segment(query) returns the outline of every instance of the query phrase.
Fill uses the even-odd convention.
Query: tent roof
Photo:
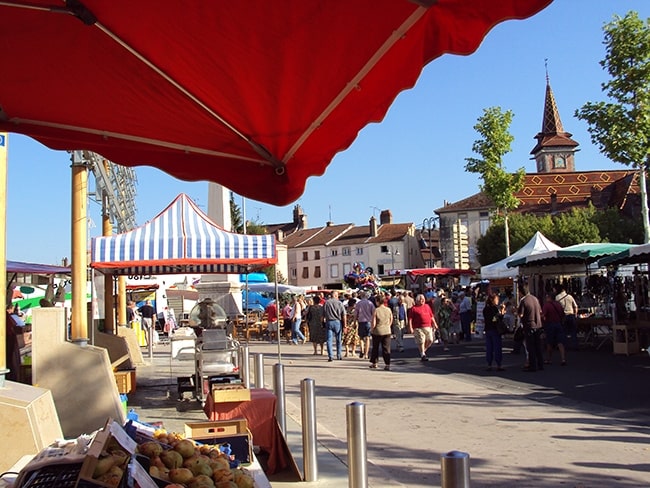
[[[194,273],[210,274],[221,273],[240,274],[276,263],[277,259],[274,237],[269,235],[245,235],[228,232],[214,223],[184,194],[180,194],[168,207],[146,224],[128,232],[110,236],[92,238],[91,266],[105,274],[122,275],[134,275]]]
[[[59,274],[71,274],[71,268],[62,266],[49,265],[33,263],[14,261],[7,260],[6,263],[6,269],[7,273],[34,274],[50,275]]]
[[[610,255],[600,259],[598,262],[599,266],[645,263],[650,263],[650,244],[642,244],[640,245],[632,246],[628,249],[616,254]]]
[[[507,263],[508,267],[525,266],[533,265],[532,266],[556,264],[577,263],[591,263],[602,257],[618,253],[628,249],[633,246],[629,244],[613,243],[582,243],[558,249],[513,260]]]
[[[560,247],[548,239],[540,232],[536,231],[534,235],[524,246],[514,253],[503,259],[494,263],[481,267],[480,273],[482,278],[486,279],[509,278],[517,277],[519,271],[517,267],[508,267],[507,262],[551,250],[560,249]]]

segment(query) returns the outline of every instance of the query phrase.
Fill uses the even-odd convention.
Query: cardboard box
[[[127,454],[122,481],[128,476],[126,469],[126,465],[136,450],[136,444],[134,440],[130,438],[121,426],[116,422],[109,419],[105,427],[97,433],[90,444],[85,458],[80,470],[77,486],[90,486],[105,487],[109,488],[116,485],[105,483],[93,478],[93,474],[101,456],[111,446],[116,443],[119,444],[120,448]]]
[[[247,464],[253,462],[253,447],[252,436],[247,427],[247,423],[246,419],[235,419],[231,420],[204,422],[193,422],[185,424],[185,436],[201,443],[213,445],[217,444],[221,445],[225,444],[229,444],[232,452],[236,460],[243,464]]]
[[[126,370],[114,371],[114,374],[118,389],[119,394],[128,394],[136,391],[136,372],[134,368],[130,370]]]
[[[212,394],[214,403],[239,402],[252,400],[250,390],[239,384],[213,384],[212,389]]]

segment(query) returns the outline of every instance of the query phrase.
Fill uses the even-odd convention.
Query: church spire
[[[555,98],[549,80],[547,60],[545,60],[546,80],[546,90],[541,133],[536,134],[537,143],[531,152],[537,163],[537,173],[575,171],[574,154],[577,150],[578,143],[571,138],[572,134],[565,132],[560,117]]]
[[[555,99],[549,80],[547,60],[545,60],[546,76],[546,89],[544,110],[541,134],[552,134],[563,133],[564,131]]]

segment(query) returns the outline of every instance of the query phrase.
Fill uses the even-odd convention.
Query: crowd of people
[[[275,300],[269,304],[266,311],[269,327],[274,328],[277,319],[283,338],[289,344],[296,345],[311,342],[314,355],[323,355],[327,352],[328,361],[341,360],[345,358],[359,358],[369,361],[372,369],[377,369],[380,353],[386,370],[390,370],[391,350],[404,352],[404,334],[412,334],[418,349],[418,355],[421,361],[428,361],[427,352],[434,343],[441,344],[444,351],[449,351],[449,344],[457,344],[462,340],[471,340],[470,325],[474,319],[474,307],[469,291],[457,291],[450,293],[441,288],[436,290],[429,286],[426,293],[414,295],[409,291],[368,289],[346,293],[342,291],[331,291],[327,297],[324,292],[307,297],[297,295],[281,301],[279,312]]]
[[[410,291],[389,291],[373,289],[352,292],[332,291],[327,297],[323,292],[309,297],[295,296],[283,302],[279,314],[284,338],[290,344],[312,343],[314,356],[327,354],[328,361],[357,358],[369,361],[371,369],[377,369],[381,357],[385,370],[391,370],[391,351],[404,352],[404,334],[412,334],[421,361],[429,361],[428,353],[433,344],[439,344],[444,352],[449,351],[451,345],[471,341],[477,324],[477,302],[484,302],[484,306],[478,313],[482,314],[486,367],[487,371],[503,371],[503,335],[514,333],[514,353],[524,353],[525,361],[523,366],[526,371],[535,371],[543,369],[544,364],[550,364],[554,351],[559,351],[561,365],[567,365],[566,350],[576,347],[577,335],[575,329],[577,305],[573,297],[560,286],[541,303],[532,295],[525,284],[520,285],[520,301],[516,303],[511,293],[486,293],[479,287],[450,289],[427,287],[425,293],[413,295]],[[267,309],[269,325],[279,315],[274,301]]]

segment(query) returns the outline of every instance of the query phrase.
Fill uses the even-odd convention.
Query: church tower
[[[564,131],[557,107],[553,92],[551,88],[547,71],[546,80],[546,92],[542,126],[542,130],[535,137],[538,142],[530,153],[536,161],[537,173],[575,172],[575,153],[579,144],[571,138],[572,134]]]

